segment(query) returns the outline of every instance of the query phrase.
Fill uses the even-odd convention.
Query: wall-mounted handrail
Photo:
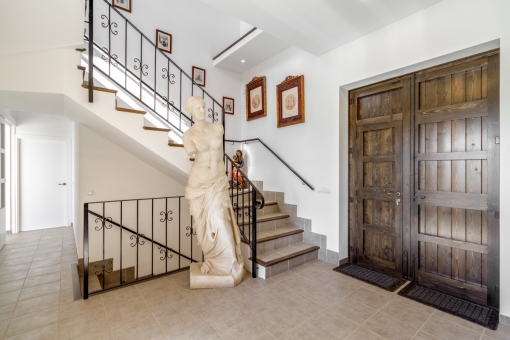
[[[225,142],[238,143],[259,142],[268,150],[282,163],[295,175],[302,181],[303,185],[304,185],[308,186],[311,190],[315,190],[313,186],[312,186],[305,180],[291,167],[279,156],[259,138],[253,138],[255,139],[239,140],[225,140]]]

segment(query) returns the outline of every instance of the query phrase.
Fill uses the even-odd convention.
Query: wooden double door
[[[424,285],[479,303],[499,308],[499,54],[494,53],[440,66],[396,79],[350,91],[349,160],[349,261],[361,264],[395,275],[403,276]]]

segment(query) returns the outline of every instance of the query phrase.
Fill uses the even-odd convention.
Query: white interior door
[[[67,154],[67,142],[62,140],[39,138],[35,139],[21,138],[19,143],[20,203],[20,231],[25,231],[67,226],[68,216],[67,192],[69,187]]]

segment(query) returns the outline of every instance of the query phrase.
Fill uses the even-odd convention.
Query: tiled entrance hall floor
[[[157,279],[92,297],[88,300],[73,301],[72,295],[70,265],[77,260],[72,228],[56,228],[48,230],[9,235],[7,245],[0,252],[0,338],[15,339],[266,339],[358,339],[362,340],[381,339],[477,339],[510,339],[510,327],[502,325],[495,332],[379,289],[332,271],[333,265],[320,261],[314,262],[267,280],[247,278],[242,284],[233,289],[190,291],[189,286],[189,272],[185,272]]]

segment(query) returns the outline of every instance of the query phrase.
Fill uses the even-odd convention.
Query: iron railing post
[[[89,102],[93,104],[93,67],[94,69],[93,62],[94,37],[93,28],[93,19],[94,15],[93,10],[93,0],[89,0],[89,40],[88,53],[89,63],[88,70],[89,74],[88,79],[89,86],[88,88]]]
[[[226,135],[225,126],[225,110],[222,106],[222,123],[224,132],[223,137],[223,153],[225,153],[225,133]]]
[[[251,220],[252,226],[252,277],[255,278],[257,277],[257,243],[256,245],[257,240],[256,236],[257,228],[257,214],[256,209],[257,211],[256,203],[257,195],[255,190],[253,190],[252,193],[252,201],[251,205],[252,213],[252,222]]]
[[[84,223],[83,246],[83,281],[83,300],[88,299],[88,273],[89,259],[88,224],[88,203],[84,203]]]

